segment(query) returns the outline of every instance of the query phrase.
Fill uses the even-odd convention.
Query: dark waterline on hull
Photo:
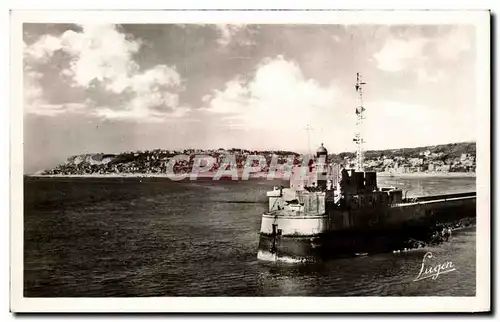
[[[293,262],[312,262],[333,260],[339,258],[352,257],[362,255],[371,255],[413,250],[426,247],[438,246],[443,243],[449,241],[451,235],[461,229],[475,229],[475,218],[465,218],[463,220],[445,225],[413,227],[409,229],[396,231],[392,230],[366,231],[342,231],[307,237],[278,236],[266,235],[261,234],[259,240],[259,259],[275,261],[282,259]]]

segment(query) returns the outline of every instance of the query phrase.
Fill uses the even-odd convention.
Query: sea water
[[[379,254],[340,259],[311,264],[266,262],[257,259],[261,215],[267,208],[266,192],[279,182],[262,179],[245,181],[220,181],[204,180],[175,182],[167,179],[143,178],[26,178],[24,184],[24,295],[28,297],[110,297],[133,296],[430,296],[474,296],[476,287],[475,245],[476,232],[474,227],[453,233],[450,241],[436,247],[419,249],[410,252]],[[407,196],[413,196],[475,191],[475,177],[422,178],[414,177],[405,178],[387,177],[379,179],[380,184],[395,186],[408,191]],[[415,281],[421,270],[424,257],[430,251],[436,263],[452,262],[455,270],[438,276]]]

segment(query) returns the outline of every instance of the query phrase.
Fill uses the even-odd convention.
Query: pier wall
[[[410,204],[405,204],[398,207],[390,208],[390,213],[387,219],[386,223],[396,223],[401,221],[406,222],[412,220],[423,220],[433,222],[440,222],[459,219],[471,213],[475,213],[476,203],[476,197],[464,197],[462,198],[452,198],[444,200],[429,201]]]

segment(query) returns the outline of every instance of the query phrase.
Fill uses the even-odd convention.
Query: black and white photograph
[[[490,201],[490,146],[489,11],[461,11],[447,12],[251,12],[246,14],[194,12],[89,12],[17,13],[13,20],[12,77],[18,97],[12,110],[11,169],[11,294],[13,311],[75,311],[85,298],[83,309],[105,311],[109,298],[117,300],[107,308],[111,311],[139,311],[138,302],[155,311],[293,311],[351,312],[367,310],[402,311],[412,308],[435,311],[489,311]],[[219,299],[246,301],[242,307],[215,302]],[[288,306],[270,304],[285,298],[298,301]],[[162,304],[182,300],[185,304],[177,306]],[[321,309],[312,303],[321,297]],[[310,305],[300,309],[301,298]]]

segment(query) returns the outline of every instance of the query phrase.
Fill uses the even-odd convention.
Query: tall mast
[[[313,129],[314,130],[308,123],[305,128],[306,132],[307,130],[308,142],[308,146],[309,154],[310,156],[312,152],[311,151],[310,133]]]
[[[363,145],[364,141],[362,137],[362,124],[364,117],[364,113],[365,109],[363,106],[363,87],[366,83],[362,82],[362,77],[360,73],[357,73],[357,78],[355,88],[358,95],[358,105],[355,111],[357,116],[356,127],[356,131],[355,136],[353,140],[357,145],[356,158],[356,171],[363,171],[364,169],[363,164],[364,160],[364,156]]]

